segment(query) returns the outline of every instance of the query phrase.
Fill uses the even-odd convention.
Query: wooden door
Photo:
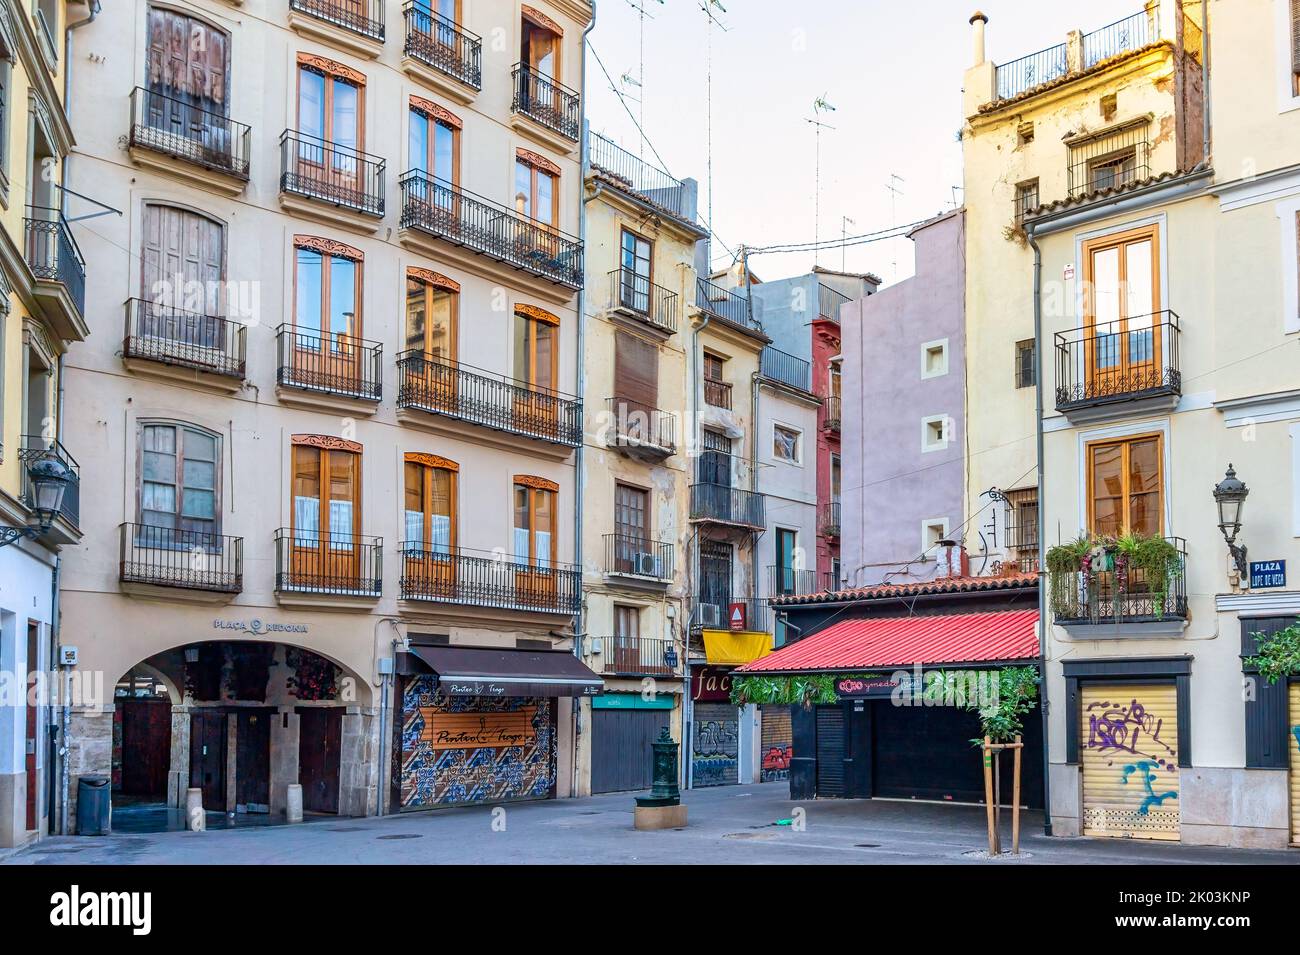
[[[37,749],[39,738],[39,707],[32,705],[32,700],[40,698],[36,690],[36,673],[39,661],[39,624],[29,620],[27,638],[27,666],[28,674],[24,707],[25,711],[24,730],[25,752],[24,762],[26,789],[26,830],[36,830],[38,823],[38,778]]]
[[[236,812],[268,813],[270,797],[270,723],[276,711],[269,709],[253,709],[243,708],[238,711],[236,723]]]
[[[1152,227],[1095,240],[1085,245],[1085,305],[1087,332],[1085,342],[1086,382],[1089,396],[1098,397],[1135,392],[1159,385],[1161,376],[1162,335],[1158,256],[1158,233]]]
[[[651,312],[652,244],[647,240],[625,229],[621,234],[619,300],[620,305],[647,316]]]
[[[206,811],[226,811],[226,778],[227,722],[226,714],[222,710],[205,708],[191,711],[190,747],[190,788],[201,788],[203,805]]]
[[[142,700],[124,699],[116,702],[122,713],[122,763],[121,794],[132,796],[166,798],[170,766],[171,722],[171,703],[165,700]]]
[[[352,589],[359,583],[360,511],[360,455],[349,451],[296,444],[293,448],[292,550],[290,576],[298,585],[323,586],[333,589]]]
[[[305,241],[295,249],[295,303],[292,357],[295,381],[300,385],[337,392],[361,391],[363,376],[363,343],[361,339],[361,268],[358,260],[349,255],[327,254]]]
[[[404,575],[408,581],[414,581],[416,592],[427,597],[453,597],[457,595],[458,566],[455,559],[458,538],[456,496],[456,472],[449,467],[431,465],[420,460],[431,456],[409,452],[404,463]]]
[[[184,358],[188,362],[221,363],[225,349],[223,321],[225,261],[224,225],[188,209],[149,203],[143,210],[140,295],[148,304],[139,311],[138,336],[152,340],[151,349]]]
[[[451,289],[439,287],[417,278],[408,276],[406,294],[406,350],[419,355],[418,369],[405,372],[404,388],[415,390],[423,407],[455,413],[458,409],[459,382],[456,370],[459,294]]]
[[[332,194],[360,193],[363,173],[358,153],[362,139],[362,89],[341,76],[331,75],[304,66],[299,68],[299,94],[298,111],[299,129],[303,136],[299,146],[298,174],[316,181],[319,187]]]
[[[616,673],[633,674],[640,673],[642,664],[640,645],[640,611],[637,607],[616,605],[614,609],[615,613],[615,628],[613,654],[613,662]]]
[[[228,155],[231,146],[224,118],[228,115],[228,39],[225,33],[203,22],[175,11],[150,6],[148,10],[148,46],[146,58],[146,86],[151,95],[143,120],[149,130],[170,137],[179,137],[199,142],[208,155],[216,157]]]
[[[303,807],[305,811],[336,814],[339,810],[339,795],[342,707],[298,707],[300,740],[299,747],[299,779],[303,793]]]
[[[515,317],[515,379],[528,390],[516,394],[513,403],[513,413],[517,424],[530,433],[553,437],[559,435],[559,407],[556,391],[558,376],[559,329],[557,325],[517,313]]]
[[[639,560],[643,554],[654,554],[648,539],[648,515],[649,493],[643,489],[620,483],[615,487],[615,570],[620,573],[642,573]]]

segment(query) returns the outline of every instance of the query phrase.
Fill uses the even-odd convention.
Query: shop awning
[[[603,680],[570,652],[561,650],[525,650],[423,645],[412,645],[401,661],[403,674],[433,673],[438,679],[438,689],[447,696],[526,697],[595,696],[603,691]]]
[[[764,632],[717,630],[705,629],[702,633],[707,663],[718,665],[742,665],[763,657],[772,651],[773,634]]]
[[[1040,654],[1037,633],[1038,611],[1036,609],[951,615],[847,619],[739,668],[740,673],[842,672],[868,668],[1032,660]]]

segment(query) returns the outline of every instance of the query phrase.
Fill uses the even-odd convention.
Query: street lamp
[[[72,471],[56,457],[49,455],[38,459],[28,467],[28,476],[31,486],[32,509],[37,519],[37,525],[18,528],[0,528],[0,546],[11,544],[24,537],[35,538],[48,531],[54,519],[61,510],[65,493],[73,478]]]
[[[1237,476],[1231,462],[1227,469],[1224,479],[1215,486],[1213,493],[1219,512],[1219,528],[1224,537],[1238,572],[1242,577],[1248,579],[1249,571],[1246,545],[1236,545],[1236,539],[1241,527],[1241,515],[1245,500],[1249,493],[1249,489]]]

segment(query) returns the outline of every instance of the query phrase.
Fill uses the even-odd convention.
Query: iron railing
[[[290,0],[290,9],[308,14],[318,19],[335,24],[356,33],[382,42],[385,37],[384,14],[384,0]]]
[[[64,286],[79,315],[85,315],[85,261],[66,220],[59,209],[37,206],[28,206],[25,220],[26,246],[26,260],[36,279],[59,282]]]
[[[572,447],[582,443],[582,406],[578,399],[417,350],[407,350],[398,355],[398,407],[450,417],[502,431]]]
[[[745,330],[762,332],[761,324],[750,318],[747,298],[733,290],[727,289],[701,278],[697,277],[696,288],[696,307],[710,316],[727,322]]]
[[[674,577],[674,544],[633,535],[612,533],[603,535],[604,545],[604,571],[609,574],[630,575],[666,581]]]
[[[512,70],[514,93],[511,110],[528,116],[544,126],[575,142],[579,140],[582,118],[579,94],[550,77],[529,68],[526,64],[516,63]]]
[[[382,396],[382,344],[342,334],[323,335],[318,331],[283,323],[277,330],[278,356],[277,382],[280,386],[378,402]]]
[[[461,246],[554,282],[576,289],[583,284],[583,247],[580,240],[548,225],[511,211],[505,207],[419,170],[410,170],[399,181],[403,199],[401,226],[421,231],[457,246]]]
[[[658,168],[645,162],[601,134],[591,132],[588,137],[589,161],[592,169],[610,181],[678,219],[693,224],[696,212],[695,192],[688,189],[684,183]]]
[[[404,53],[477,90],[481,88],[481,37],[460,27],[454,22],[430,9],[428,5],[418,0],[410,0],[402,7],[405,26]]]
[[[375,217],[382,217],[385,211],[384,186],[386,164],[384,159],[347,146],[335,143],[292,129],[286,129],[281,136],[281,191],[327,202]]]
[[[819,283],[818,288],[818,302],[819,316],[838,322],[841,306],[853,301],[850,297],[839,291]]]
[[[1150,176],[1150,144],[1147,138],[1147,124],[1143,122],[1117,130],[1069,143],[1068,184],[1070,197],[1077,198],[1143,181]]]
[[[1145,11],[1141,11],[1099,29],[1082,35],[1082,69],[1087,70],[1106,60],[1123,53],[1137,50],[1159,40],[1159,30],[1156,18]]]
[[[676,449],[676,415],[623,397],[612,397],[607,399],[607,409],[610,419],[610,435],[607,443],[617,447],[665,454],[672,454]]]
[[[234,121],[226,116],[159,92],[136,86],[131,95],[131,112],[130,145],[144,148],[244,180],[249,179],[251,127]]]
[[[777,565],[768,565],[768,598],[796,595],[812,594],[821,592],[822,577],[814,570]]]
[[[730,613],[733,606],[739,604],[742,608],[744,629],[753,632],[771,632],[770,620],[771,614],[767,598],[752,598],[726,597],[711,593],[699,593],[694,599],[690,622],[692,630],[711,629],[730,629]]]
[[[1165,580],[1153,580],[1147,572],[1126,566],[1121,554],[1110,555],[1109,569],[1054,573],[1050,575],[1049,600],[1056,624],[1095,624],[1148,622],[1187,618],[1188,610],[1185,573],[1186,561],[1186,543],[1182,538],[1166,538],[1175,548],[1178,556]]]
[[[1033,88],[1067,75],[1069,71],[1067,45],[1063,43],[998,66],[996,70],[996,95],[998,100],[1009,99]]]
[[[422,542],[404,542],[401,549],[402,571],[399,587],[400,597],[405,600],[423,600],[502,609],[571,614],[577,612],[581,599],[581,571],[571,564],[535,563],[503,557],[500,553],[478,552],[463,548],[427,549]]]
[[[80,470],[77,463],[57,439],[47,439],[37,435],[21,435],[18,457],[21,475],[20,486],[20,499],[27,508],[33,509],[36,504],[34,491],[28,469],[40,459],[55,458],[72,474],[72,479],[66,486],[58,516],[74,527],[79,527]]]
[[[628,312],[663,332],[674,333],[677,329],[677,315],[678,297],[675,292],[651,282],[647,277],[627,268],[618,268],[609,273],[611,308]]]
[[[122,523],[119,529],[119,579],[124,582],[224,593],[240,593],[243,585],[243,538],[204,532],[134,523]]]
[[[226,319],[164,305],[141,299],[131,299],[127,301],[123,348],[124,357],[151,361],[243,380],[246,368],[246,326]]]
[[[765,496],[760,493],[721,484],[707,483],[695,483],[690,486],[690,519],[730,524],[754,528],[764,528]]]
[[[600,662],[600,672],[607,675],[634,676],[673,676],[677,668],[669,663],[669,650],[673,649],[673,640],[665,637],[654,637],[622,635],[602,637],[602,652]],[[677,662],[681,657],[674,651],[672,659]]]
[[[823,397],[823,405],[822,422],[825,429],[834,432],[840,432],[842,424],[842,397],[837,395],[828,395]]]
[[[274,535],[276,551],[276,591],[283,593],[310,593],[349,596],[378,597],[382,591],[382,538],[344,533],[322,532],[299,528],[278,528]]]
[[[1179,316],[1170,309],[1151,314],[1096,324],[1054,334],[1057,359],[1056,408],[1062,412],[1089,406],[1150,397],[1181,395],[1181,374],[1179,366]]]
[[[811,366],[808,361],[780,350],[768,344],[762,351],[760,363],[761,374],[767,378],[806,392],[811,392]]]
[[[703,381],[704,402],[709,406],[727,409],[732,408],[732,384],[723,380],[705,377]]]
[[[840,501],[827,501],[818,505],[818,529],[823,536],[835,538],[841,536],[841,527],[842,505]]]

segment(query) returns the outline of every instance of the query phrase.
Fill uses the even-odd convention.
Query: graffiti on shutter
[[[1082,689],[1081,754],[1084,808],[1083,829],[1084,835],[1165,840],[1179,840],[1179,782],[1175,685],[1169,684],[1084,684]]]
[[[769,704],[760,707],[762,753],[761,758],[760,781],[765,782],[789,779],[789,767],[792,754],[792,724],[789,706]]]

